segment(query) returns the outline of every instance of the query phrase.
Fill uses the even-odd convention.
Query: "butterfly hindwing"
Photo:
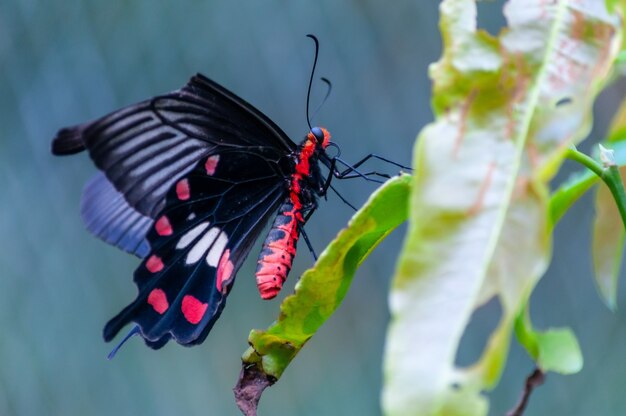
[[[145,236],[155,220],[142,214],[129,205],[122,194],[110,183],[103,173],[99,173],[90,180],[85,187],[81,199],[81,215],[86,226],[90,232],[104,241],[121,249],[142,258],[149,254],[149,245]]]
[[[173,185],[167,195],[165,207],[157,216],[147,235],[151,250],[135,272],[134,279],[139,291],[137,298],[105,327],[104,336],[107,341],[111,340],[121,328],[132,321],[137,323],[147,344],[157,349],[173,337],[177,342],[187,345],[202,342],[220,314],[235,276],[259,234],[288,194],[283,172],[289,162],[282,153],[270,148],[258,148],[253,151],[233,148],[201,159],[192,171]]]

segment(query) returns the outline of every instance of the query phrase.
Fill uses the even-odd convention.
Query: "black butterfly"
[[[87,149],[95,164],[102,172],[86,185],[81,204],[81,212],[88,229],[107,242],[144,259],[133,275],[139,290],[137,298],[105,326],[104,339],[109,342],[127,323],[136,322],[138,331],[150,347],[160,348],[171,338],[184,345],[201,343],[220,314],[237,272],[270,217],[279,211],[259,257],[256,280],[262,297],[271,298],[277,294],[290,269],[301,228],[315,208],[317,197],[325,194],[330,181],[321,176],[318,161],[323,161],[335,174],[334,161],[325,152],[331,137],[325,129],[313,127],[299,146],[292,142],[278,126],[246,102],[202,75],[196,75],[181,89],[125,108],[92,122],[60,130],[52,144],[52,152],[57,155],[73,154]]]
[[[133,334],[139,333],[150,347],[158,349],[173,337],[180,344],[191,345],[203,342],[222,310],[236,274],[262,230],[274,213],[278,212],[258,258],[256,276],[261,298],[270,299],[279,292],[291,268],[300,233],[311,247],[302,228],[317,207],[317,198],[326,194],[332,177],[346,178],[375,176],[390,177],[376,172],[361,173],[356,168],[373,157],[400,167],[404,166],[372,154],[351,166],[325,151],[331,143],[328,130],[313,127],[298,146],[273,122],[241,98],[198,73],[181,89],[124,108],[92,122],[60,130],[52,142],[52,154],[67,155],[87,150],[101,172],[86,185],[81,202],[81,213],[88,230],[103,240],[144,259],[133,275],[139,291],[136,299],[104,326],[104,338],[108,343],[129,322],[137,324],[112,353]],[[318,40],[312,35],[306,35],[315,41],[316,51],[309,87],[309,95],[317,58]],[[329,175],[322,177],[319,161],[329,169]],[[340,172],[336,167],[340,162],[347,168]]]

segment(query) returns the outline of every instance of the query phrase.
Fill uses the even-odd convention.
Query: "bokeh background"
[[[248,100],[277,122],[296,141],[306,133],[305,95],[313,53],[312,42],[303,35],[314,32],[322,42],[318,75],[330,78],[335,88],[315,121],[329,128],[349,161],[374,151],[406,164],[418,129],[430,120],[428,65],[439,57],[441,44],[437,28],[437,1],[320,0],[316,1],[180,1],[176,2],[72,0],[2,0],[0,10],[0,415],[238,415],[232,395],[249,329],[266,327],[276,317],[279,303],[312,259],[303,246],[283,295],[270,303],[259,299],[253,279],[255,253],[242,270],[223,314],[204,345],[188,349],[172,343],[156,353],[136,338],[129,342],[112,362],[105,359],[112,346],[101,341],[102,325],[135,297],[132,273],[138,260],[95,239],[84,230],[77,208],[82,186],[95,171],[86,155],[54,159],[49,152],[50,140],[60,127],[89,120],[119,107],[182,86],[193,72],[202,72]],[[591,198],[586,196],[557,227],[553,264],[532,298],[532,316],[538,327],[571,325],[579,337],[586,361],[581,374],[565,377],[552,374],[531,399],[528,415],[626,415],[626,307],[613,315],[601,304],[592,282],[589,250]],[[290,366],[279,383],[265,393],[260,405],[261,415],[380,415],[381,362],[387,318],[386,293],[404,230],[400,229],[384,242],[359,271],[344,304]],[[521,349],[514,345],[500,386],[491,394],[493,415],[501,415],[515,404],[532,363]],[[350,216],[350,210],[331,194],[306,228],[314,245],[321,250]],[[459,362],[468,363],[479,355],[487,334],[497,320],[497,306],[481,309],[464,340]],[[599,138],[626,89],[620,82],[599,98],[593,138]],[[480,25],[495,34],[502,23],[501,1],[480,2]],[[354,181],[336,184],[348,200],[360,205],[374,188],[369,183]],[[314,85],[313,106],[326,91],[320,82]],[[569,164],[556,182],[566,178]]]

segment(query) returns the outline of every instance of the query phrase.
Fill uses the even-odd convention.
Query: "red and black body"
[[[104,330],[104,339],[109,342],[128,323],[135,322],[141,335],[151,348],[159,348],[172,338],[184,345],[202,343],[221,312],[236,274],[260,233],[278,211],[259,256],[256,277],[261,296],[268,300],[279,292],[292,264],[301,228],[317,205],[317,198],[325,193],[329,181],[320,173],[320,160],[332,170],[334,166],[325,151],[331,137],[325,129],[312,128],[300,145],[295,145],[278,126],[248,103],[202,75],[196,75],[181,89],[119,110],[92,122],[61,130],[53,141],[52,150],[55,155],[73,154],[86,149],[100,172],[85,188],[81,202],[81,213],[89,231],[105,241],[143,259],[133,276],[139,292],[136,299],[108,323]]]
[[[305,222],[305,216],[317,207],[317,197],[325,192],[323,179],[319,167],[318,160],[328,145],[331,135],[323,128],[313,128],[298,148],[294,156],[295,165],[288,185],[289,195],[279,208],[279,212],[266,239],[259,257],[256,273],[257,284],[262,298],[270,299],[276,296],[281,289],[292,266],[292,262],[296,252],[296,246],[301,229]]]

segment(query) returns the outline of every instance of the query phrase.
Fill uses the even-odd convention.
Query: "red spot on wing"
[[[160,271],[164,268],[164,265],[160,257],[156,256],[157,255],[152,255],[147,260],[145,265],[148,270],[153,273],[156,273]]]
[[[190,189],[188,180],[186,178],[177,182],[176,187],[176,191],[177,195],[180,200],[188,200],[190,197]]]
[[[156,312],[162,315],[169,307],[165,292],[161,289],[153,289],[148,296],[147,302],[151,305]]]
[[[227,289],[226,287],[222,288],[223,282],[228,281],[231,277],[233,272],[234,266],[230,259],[230,250],[225,250],[225,251],[220,259],[217,269],[216,286],[221,293],[225,293]]]
[[[198,324],[202,319],[208,307],[208,303],[203,303],[193,296],[189,295],[185,295],[182,301],[181,309],[184,316],[186,320],[192,324]]]
[[[156,221],[155,225],[155,229],[157,233],[161,236],[167,236],[172,234],[173,230],[171,225],[167,216],[163,215]]]
[[[208,157],[206,162],[205,164],[205,168],[207,175],[211,176],[214,175],[216,169],[219,161],[219,155],[214,155],[209,157]]]

